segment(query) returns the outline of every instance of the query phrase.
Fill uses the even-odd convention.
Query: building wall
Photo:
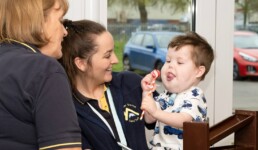
[[[184,12],[178,12],[174,13],[171,8],[159,5],[154,5],[156,6],[146,6],[147,14],[148,12],[148,17],[149,19],[168,20],[180,20],[184,18],[182,17],[188,16],[188,10],[187,10]],[[119,21],[120,16],[124,16],[127,19],[138,19],[140,18],[139,11],[137,7],[128,6],[124,6],[120,4],[114,4],[111,6],[109,6],[108,10],[109,10],[107,15],[108,17],[108,19],[118,19]]]

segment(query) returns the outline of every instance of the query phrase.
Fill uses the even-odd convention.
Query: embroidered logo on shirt
[[[125,121],[131,122],[135,122],[139,120],[139,114],[140,113],[136,112],[136,106],[135,106],[131,104],[127,104],[125,105],[124,106],[124,113]]]

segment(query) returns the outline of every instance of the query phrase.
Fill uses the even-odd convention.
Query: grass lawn
[[[114,65],[113,66],[113,71],[118,72],[123,71],[123,52],[124,46],[126,43],[126,41],[115,41],[115,48],[114,50],[116,55],[117,55],[119,62],[118,64]],[[140,75],[144,75],[143,76],[147,73],[139,70],[135,70],[134,72]]]
[[[115,48],[114,50],[116,55],[117,55],[119,62],[119,63],[113,66],[113,71],[114,71],[118,72],[123,71],[123,61],[122,63],[123,59],[122,61],[123,57],[123,53],[124,45],[127,43],[124,41],[115,41]]]

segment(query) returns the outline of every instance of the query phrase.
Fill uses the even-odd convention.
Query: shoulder
[[[26,86],[30,85],[34,83],[37,85],[39,81],[45,82],[41,79],[47,78],[52,75],[57,73],[63,76],[67,76],[63,68],[59,62],[55,59],[48,56],[44,55],[35,47],[31,48],[15,43],[1,43],[0,46],[0,54],[1,70],[5,72],[5,78],[8,76],[14,76],[12,77],[16,79],[22,84],[26,84],[23,86]],[[32,49],[34,50],[36,51],[32,51]]]
[[[140,84],[140,83],[142,79],[143,78],[139,75],[133,72],[127,71],[124,71],[120,72],[113,72],[113,77],[111,83],[113,85],[121,86],[119,85],[123,84],[128,85],[130,86],[131,84],[131,86],[136,84]]]
[[[186,91],[179,94],[178,98],[183,101],[186,102],[193,103],[191,104],[198,105],[202,105],[202,104],[206,105],[207,102],[203,91],[201,88],[197,87],[191,87],[190,89]]]
[[[134,90],[141,91],[141,81],[142,77],[139,75],[133,72],[125,71],[121,72],[114,72],[113,75],[112,81],[110,83],[110,87],[111,85],[112,89],[117,89],[125,94],[128,94],[134,92],[136,91]]]
[[[2,62],[4,63],[8,63],[14,70],[17,67],[27,71],[28,72],[32,71],[35,73],[39,72],[44,73],[48,73],[54,71],[58,71],[63,72],[63,71],[62,67],[56,59],[52,58],[41,53],[36,47],[32,45],[34,52],[29,48],[20,44],[14,43],[11,44],[5,43],[1,45],[1,49],[4,54],[1,56],[5,58],[6,59]]]
[[[44,54],[39,54],[35,57],[33,58],[35,59],[34,62],[36,62],[40,65],[40,69],[39,67],[40,71],[41,69],[45,71],[47,72],[45,73],[50,73],[54,72],[59,73],[65,73],[64,69],[60,63],[55,59],[51,57],[43,55]]]
[[[187,95],[189,97],[194,97],[198,98],[199,97],[203,97],[204,95],[204,93],[202,89],[198,87],[194,86],[190,88],[184,92],[180,93],[181,94]]]
[[[37,53],[24,53],[20,56],[17,58],[21,63],[21,61],[24,63],[22,63],[25,68],[28,72],[33,72],[33,74],[42,77],[47,77],[52,75],[57,74],[64,76],[66,76],[65,70],[64,69],[60,63],[59,64],[58,60],[49,56],[47,56],[43,54],[38,51]]]

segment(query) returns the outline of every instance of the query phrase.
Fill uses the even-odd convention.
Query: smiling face
[[[40,48],[40,49],[42,53],[51,57],[57,58],[57,59],[62,57],[62,53],[61,48],[62,50],[61,43],[62,41],[64,36],[67,35],[67,32],[62,23],[64,12],[64,11],[60,6],[60,4],[56,0],[54,7],[50,9],[48,15],[44,18],[46,18],[43,27],[43,31],[49,41],[48,44]]]
[[[108,32],[106,31],[99,35],[96,35],[96,39],[95,41],[97,46],[96,47],[97,52],[94,54],[93,55],[91,59],[91,64],[86,64],[86,71],[84,71],[88,74],[87,76],[90,80],[94,80],[101,84],[102,83],[111,81],[112,77],[112,67],[113,65],[118,63],[118,59],[114,52],[114,43],[112,35]]]
[[[206,67],[202,66],[197,67],[194,62],[192,58],[192,55],[193,47],[189,45],[185,45],[187,46],[182,46],[180,49],[176,50],[176,48],[169,48],[168,51],[166,58],[166,61],[164,65],[161,70],[161,76],[164,86],[169,92],[178,93],[182,92],[186,90],[192,86],[194,86],[198,84],[200,80],[200,78],[204,72]]]

